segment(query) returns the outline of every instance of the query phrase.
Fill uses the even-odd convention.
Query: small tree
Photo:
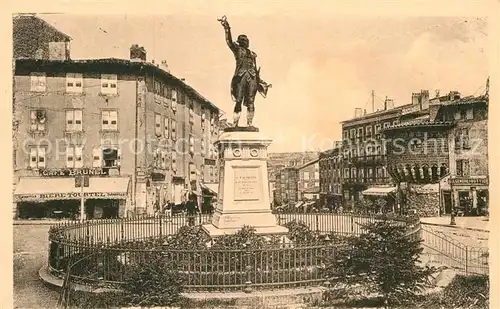
[[[339,250],[336,258],[328,263],[329,275],[337,278],[339,282],[351,286],[355,284],[360,284],[372,292],[379,293],[383,298],[386,308],[398,301],[414,299],[418,291],[424,287],[424,283],[433,270],[427,267],[418,266],[419,256],[422,251],[421,240],[415,240],[406,236],[407,229],[403,226],[384,220],[363,226],[365,233],[358,237],[354,237],[349,240],[349,245]]]

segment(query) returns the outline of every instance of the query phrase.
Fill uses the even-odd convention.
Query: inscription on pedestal
[[[261,193],[260,190],[260,186],[259,167],[246,167],[242,168],[234,168],[234,201],[255,201],[260,200]]]

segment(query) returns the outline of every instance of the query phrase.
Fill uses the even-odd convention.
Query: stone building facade
[[[168,200],[180,204],[183,189],[193,183],[218,182],[217,153],[212,146],[218,136],[218,122],[220,110],[183,81],[168,73],[164,68],[146,61],[145,51],[137,53],[137,45],[131,48],[132,59],[103,59],[67,61],[25,59],[16,61],[13,91],[15,108],[13,117],[19,124],[15,134],[14,161],[14,197],[16,210],[38,207],[43,204],[45,208],[63,210],[79,208],[80,192],[75,192],[74,180],[67,176],[83,170],[91,174],[89,187],[84,189],[84,196],[93,196],[86,201],[87,216],[91,217],[124,216],[132,212],[144,212],[151,213]]]
[[[342,152],[340,146],[320,153],[319,163],[320,177],[320,200],[322,208],[337,209],[342,205],[342,163]]]
[[[298,184],[299,180],[299,169],[294,166],[286,167],[275,173],[275,179],[274,202],[275,206],[294,204],[298,202],[299,198]]]
[[[298,168],[298,183],[297,187],[299,200],[319,200],[320,180],[319,158],[314,160],[306,163]]]

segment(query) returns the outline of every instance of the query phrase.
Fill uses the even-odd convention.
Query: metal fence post
[[[465,246],[465,272],[467,276],[468,274],[468,248],[469,247]]]

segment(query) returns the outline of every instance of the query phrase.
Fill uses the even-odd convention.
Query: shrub
[[[365,293],[378,293],[382,296],[387,307],[401,300],[411,301],[415,299],[417,292],[423,288],[428,277],[434,270],[428,267],[424,268],[418,265],[418,259],[421,252],[421,240],[416,240],[405,236],[407,231],[406,227],[385,220],[364,225],[363,229],[367,232],[357,237],[350,238],[348,246],[342,247],[336,257],[327,262],[328,275],[337,278],[338,283],[344,283],[350,286],[361,285]]]
[[[159,254],[151,254],[149,259],[143,262],[130,267],[124,281],[123,290],[123,299],[126,304],[136,306],[166,306],[174,304],[181,299],[181,293],[183,289],[183,280],[175,264],[167,260]]]
[[[469,276],[457,275],[447,287],[443,290],[443,301],[445,305],[450,305],[454,308],[462,307],[467,308],[488,308],[489,290],[489,276],[485,275],[479,275]]]

